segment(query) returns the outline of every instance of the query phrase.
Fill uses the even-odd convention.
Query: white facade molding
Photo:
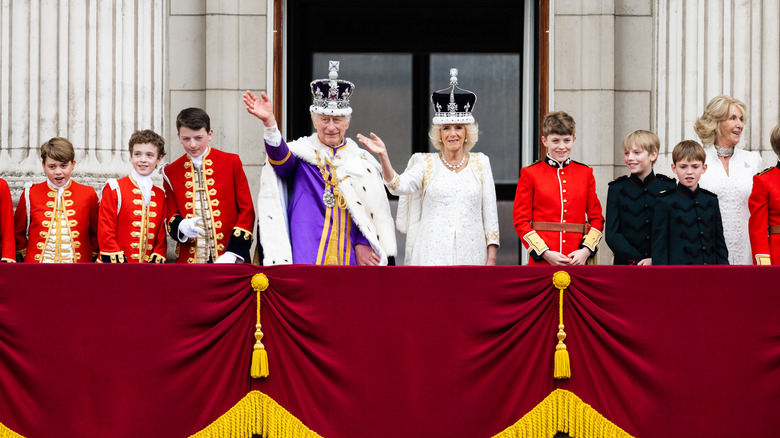
[[[748,109],[748,120],[741,144],[745,149],[760,151],[766,163],[772,163],[776,160],[768,141],[769,132],[780,120],[780,31],[780,2],[755,0],[724,1],[674,0],[654,0],[655,62],[655,89],[653,95],[653,127],[661,138],[662,154],[668,154],[679,141],[686,139],[699,140],[692,127],[711,98],[724,93],[744,101]]]
[[[167,0],[119,1],[114,2],[91,0],[83,1],[51,0],[34,1],[4,0],[0,10],[0,173],[17,191],[23,180],[44,180],[38,150],[41,143],[55,136],[67,137],[74,145],[77,163],[74,178],[88,184],[101,186],[107,175],[124,175],[129,173],[127,141],[136,129],[152,129],[163,135],[164,101],[166,94],[166,28]]]

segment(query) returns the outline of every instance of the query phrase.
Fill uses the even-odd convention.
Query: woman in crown
[[[357,139],[380,159],[386,186],[392,194],[400,196],[396,223],[399,230],[406,234],[405,265],[495,265],[499,239],[499,234],[495,188],[489,160],[485,154],[469,152],[478,140],[478,127],[472,114],[476,98],[474,93],[457,87],[457,69],[451,69],[451,87],[434,92],[431,98],[435,112],[429,137],[437,153],[417,153],[412,156],[403,174],[399,175],[392,168],[385,145],[379,137],[372,133],[368,137],[358,134]]]

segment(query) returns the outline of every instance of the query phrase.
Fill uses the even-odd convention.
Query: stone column
[[[77,163],[73,178],[101,189],[107,177],[123,176],[129,173],[127,142],[134,129],[151,129],[162,134],[164,117],[166,40],[166,14],[168,0],[119,1],[113,2],[93,0],[76,1],[60,0],[42,0],[38,1],[4,0],[0,9],[0,176],[8,180],[17,199],[25,181],[44,181],[38,150],[39,145],[53,136],[66,136],[75,146]]]
[[[616,92],[615,87],[615,4],[609,1],[554,0],[554,16],[551,39],[552,56],[551,71],[553,78],[552,94],[549,107],[550,111],[566,110],[577,122],[575,145],[571,157],[594,168],[597,192],[603,208],[606,201],[607,185],[613,178],[614,161],[615,113]],[[602,244],[598,256],[598,264],[611,264],[611,253],[606,245]]]
[[[780,34],[780,3],[775,1],[747,0],[730,1],[654,0],[654,31],[656,35],[654,75],[656,79],[656,90],[653,102],[653,121],[661,140],[663,153],[669,154],[676,143],[684,139],[698,139],[693,129],[693,125],[711,98],[717,95],[726,94],[742,100],[748,107],[748,121],[741,145],[744,149],[760,151],[768,165],[777,161],[768,141],[769,131],[780,121]]]
[[[176,135],[175,119],[182,109],[193,106],[202,108],[209,113],[214,134],[211,146],[240,155],[254,196],[259,188],[259,178],[264,158],[261,122],[246,112],[241,96],[245,90],[266,91],[270,86],[267,80],[267,51],[269,7],[265,0],[171,0],[170,17],[170,52],[168,124],[168,163],[184,154]]]

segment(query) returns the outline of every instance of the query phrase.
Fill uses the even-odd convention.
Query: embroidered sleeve
[[[476,160],[478,173],[481,177],[482,189],[482,209],[483,223],[487,245],[495,244],[499,246],[499,230],[497,208],[497,204],[494,181],[490,164],[488,157],[480,154],[480,157]]]
[[[392,181],[385,184],[391,193],[398,196],[412,193],[418,191],[424,187],[424,181],[428,165],[425,160],[421,158],[423,154],[414,154],[410,159],[404,172],[400,175],[396,174]],[[432,161],[429,166],[432,168]]]

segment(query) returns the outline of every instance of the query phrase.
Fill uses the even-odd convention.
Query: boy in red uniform
[[[179,140],[186,154],[162,169],[167,206],[168,233],[177,241],[177,263],[225,263],[250,262],[249,258],[255,215],[248,182],[238,155],[225,152],[209,147],[213,132],[210,127],[210,118],[204,110],[197,108],[188,108],[180,112],[176,122]]]
[[[153,185],[152,174],[165,154],[165,143],[163,138],[150,129],[133,133],[129,141],[130,159],[133,169],[130,175],[119,180],[109,179],[103,190],[99,216],[98,235],[101,261],[105,263],[164,263],[167,251],[164,224],[166,213],[165,195],[163,190]]]
[[[48,181],[26,187],[20,198],[15,215],[15,227],[17,260],[21,257],[27,262],[50,263],[77,263],[92,262],[98,251],[97,236],[98,208],[98,198],[94,189],[71,180],[71,174],[75,167],[75,153],[70,141],[61,137],[55,137],[42,144],[40,151],[44,171]]]
[[[0,262],[16,262],[15,256],[13,204],[11,199],[11,195],[9,187],[6,181],[0,178]]]
[[[519,178],[513,208],[513,219],[515,228],[530,256],[529,264],[572,265],[583,265],[594,255],[601,237],[604,224],[601,206],[595,191],[595,179],[591,168],[572,160],[570,156],[575,140],[575,123],[572,117],[563,111],[546,114],[542,124],[542,142],[548,150],[546,157],[522,169]]]
[[[755,265],[780,265],[780,160],[777,165],[766,169],[754,176],[752,192],[748,201],[750,213],[749,224],[750,241]],[[770,143],[774,152],[780,159],[780,125],[776,125],[770,135]]]

